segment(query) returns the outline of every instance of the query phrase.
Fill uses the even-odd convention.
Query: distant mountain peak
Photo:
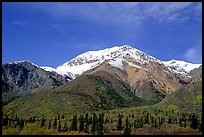
[[[197,64],[189,63],[184,61],[172,59],[173,60],[167,61],[162,61],[164,65],[165,65],[171,68],[174,72],[178,73],[182,73],[181,74],[186,72],[187,73],[192,70],[196,68],[198,68],[203,64]]]
[[[17,64],[28,63],[33,65],[37,67],[39,66],[31,62],[26,60],[21,60],[23,61],[13,61],[6,64]]]

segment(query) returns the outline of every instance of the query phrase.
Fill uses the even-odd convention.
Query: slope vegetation
[[[88,75],[83,75],[78,77],[74,80],[66,84],[56,88],[51,88],[47,90],[43,90],[35,94],[16,99],[4,107],[3,110],[6,114],[11,108],[14,112],[14,113],[24,117],[36,116],[40,116],[44,115],[48,117],[53,116],[57,114],[69,114],[73,113],[90,111],[103,110],[126,107],[144,105],[146,102],[134,95],[129,86],[120,81],[116,80],[113,82],[105,80],[98,76]]]

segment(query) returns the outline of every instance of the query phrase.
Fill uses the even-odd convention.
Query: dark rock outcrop
[[[34,93],[40,89],[55,86],[59,86],[67,82],[67,79],[60,75],[54,72],[50,72],[46,71],[35,65],[34,64],[27,61],[22,61],[18,62],[14,62],[5,64],[2,65],[2,95],[7,97],[6,98],[21,96],[22,96]]]

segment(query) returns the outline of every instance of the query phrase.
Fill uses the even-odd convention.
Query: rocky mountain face
[[[202,65],[198,68],[196,68],[188,72],[188,75],[191,77],[192,81],[202,81]]]
[[[149,100],[156,97],[156,99],[161,100],[166,95],[170,94],[178,89],[181,85],[190,83],[191,79],[187,74],[187,70],[178,65],[178,60],[177,64],[171,63],[171,68],[168,62],[166,63],[146,54],[143,52],[129,46],[125,45],[120,47],[114,47],[110,49],[107,49],[99,51],[93,51],[82,54],[68,62],[62,65],[57,68],[77,75],[84,74],[89,74],[103,77],[105,79],[110,79],[113,77],[118,79],[131,86],[135,95],[139,97],[144,99]],[[80,67],[86,68],[80,71],[72,71],[72,68],[82,68]],[[191,65],[191,68],[187,68],[190,70],[196,67]],[[104,76],[104,72],[108,73],[109,75]],[[186,63],[185,67],[190,64]],[[88,69],[86,72],[87,67]]]
[[[202,65],[198,68],[196,68],[188,72],[188,76],[191,77],[191,81],[189,84],[185,85],[184,85],[179,88],[173,93],[169,95],[167,95],[165,99],[164,99],[159,103],[155,105],[156,107],[168,109],[181,110],[193,112],[202,112]]]
[[[33,93],[39,90],[39,89],[46,88],[52,86],[59,86],[67,82],[67,79],[60,75],[54,72],[48,72],[40,68],[36,65],[27,61],[15,61],[17,62],[12,62],[7,64],[3,64],[2,67],[2,90],[3,96],[6,96],[6,98],[18,96],[22,96]]]
[[[3,89],[4,93],[19,95],[24,95],[38,90],[41,88],[52,86],[58,86],[63,84],[82,75],[90,75],[102,77],[104,79],[110,81],[116,79],[129,86],[131,90],[136,96],[146,100],[150,100],[150,102],[158,102],[162,100],[165,96],[174,92],[181,86],[189,83],[197,76],[194,71],[190,71],[197,68],[202,64],[193,64],[182,61],[175,60],[167,61],[162,61],[143,52],[137,49],[127,45],[123,45],[96,51],[92,51],[86,52],[68,61],[56,68],[46,67],[47,66],[39,67],[26,61],[10,63],[1,66],[3,71],[2,76],[3,82],[2,80]]]

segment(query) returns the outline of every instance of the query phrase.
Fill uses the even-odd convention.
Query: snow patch
[[[143,69],[143,67],[137,65],[130,62],[126,62],[131,66],[139,69]]]
[[[121,59],[113,59],[115,60],[110,60],[108,63],[114,67],[122,69],[124,69],[124,67]]]
[[[21,60],[23,61],[14,61],[7,63],[10,64],[16,64],[25,63],[23,62],[27,63],[26,62],[29,63],[37,67],[39,66],[31,62],[26,60]]]

